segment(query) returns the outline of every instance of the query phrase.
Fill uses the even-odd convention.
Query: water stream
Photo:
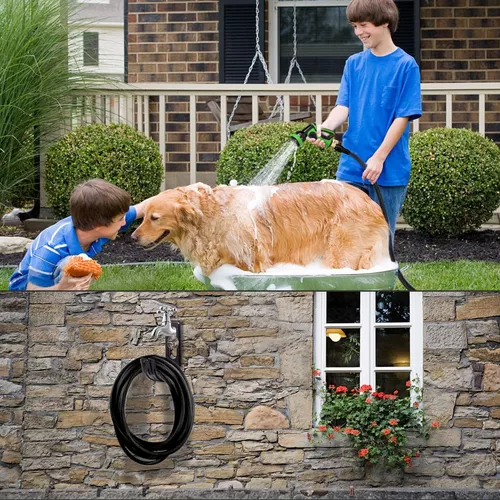
[[[249,185],[274,185],[288,162],[291,156],[294,155],[294,161],[292,167],[289,172],[287,180],[289,180],[291,173],[295,167],[296,159],[296,154],[298,147],[297,143],[293,140],[289,140],[279,150],[249,183]]]

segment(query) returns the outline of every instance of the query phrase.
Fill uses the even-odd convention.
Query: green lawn
[[[491,290],[500,291],[500,263],[472,261],[441,261],[441,262],[409,264],[403,273],[409,283],[418,290]],[[91,290],[206,290],[207,288],[193,276],[192,269],[188,264],[158,263],[153,264],[134,266],[103,266],[103,274],[100,280],[93,284]],[[14,268],[0,268],[0,290],[7,290],[8,280]],[[401,284],[397,281],[396,290],[404,290]],[[402,270],[406,264],[401,264]]]

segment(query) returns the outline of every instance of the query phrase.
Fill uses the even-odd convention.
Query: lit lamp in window
[[[332,328],[327,328],[326,331],[326,335],[334,342],[339,342],[342,338],[346,338],[346,334],[345,333],[342,329]]]

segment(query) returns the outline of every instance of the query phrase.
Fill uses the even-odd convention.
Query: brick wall
[[[422,82],[500,82],[500,6],[497,0],[421,0],[421,72]],[[477,131],[478,115],[478,104],[476,96],[455,96],[453,100],[454,118],[453,126],[471,128]],[[421,120],[421,130],[434,126],[445,126],[445,107],[444,98],[434,99],[426,98],[424,106],[425,113]],[[487,96],[486,107],[486,135],[500,144],[500,96]]]
[[[129,82],[218,83],[218,1],[183,1],[129,0]],[[423,82],[500,81],[500,9],[497,0],[421,0],[421,65]],[[166,142],[168,146],[166,161],[166,187],[188,184],[189,180],[188,102],[182,97],[171,97],[166,106]],[[200,96],[197,100],[197,168],[199,180],[215,184],[215,165],[220,151],[219,134],[221,129],[206,105],[207,97]],[[477,129],[478,115],[478,98],[467,96],[455,96],[454,101],[454,126]],[[445,98],[425,97],[424,114],[421,120],[421,130],[445,124]],[[500,96],[487,96],[486,130],[488,136],[500,144]],[[153,101],[150,116],[153,136],[158,141],[158,103]],[[311,110],[306,98],[290,100],[296,111]],[[325,117],[333,104],[324,98],[323,111]],[[267,14],[265,24],[267,33]]]
[[[28,310],[26,296],[7,294],[0,295],[0,314],[2,318],[0,370],[0,487],[9,491],[30,490],[31,497],[53,489],[64,495],[73,488],[89,497],[102,496],[124,487],[130,498],[159,494],[170,489],[209,489],[242,488],[250,489],[337,488],[376,486],[499,489],[496,458],[500,440],[500,293],[426,293],[424,300],[424,378],[426,413],[443,424],[427,441],[413,440],[424,451],[406,474],[364,467],[342,435],[321,444],[306,439],[312,424],[312,390],[311,386],[313,301],[312,293],[70,293],[30,293]],[[131,339],[155,326],[154,311],[163,303],[176,303],[184,332],[184,370],[192,386],[196,403],[195,428],[186,446],[157,466],[141,466],[128,459],[117,444],[108,410],[110,389],[120,369],[132,358],[151,353],[164,354],[163,342],[147,340],[146,334],[136,347]],[[126,408],[132,410],[128,420],[137,434],[164,434],[172,418],[168,394],[144,380],[135,385]]]

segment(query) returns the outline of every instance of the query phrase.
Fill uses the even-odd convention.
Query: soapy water
[[[273,158],[271,158],[268,162],[249,183],[249,185],[275,185],[280,175],[287,164],[291,156],[294,155],[294,162],[292,167],[289,172],[287,180],[291,177],[291,173],[295,167],[296,161],[296,154],[298,147],[297,142],[290,140],[283,145]]]
[[[253,273],[229,264],[224,264],[212,272],[208,277],[204,275],[199,266],[194,267],[194,276],[200,281],[216,289],[229,290],[239,290],[238,285],[249,279],[259,279],[258,285],[261,290],[294,290],[293,279],[309,279],[309,283],[320,282],[327,286],[331,285],[334,290],[335,277],[350,277],[354,283],[359,280],[360,289],[369,282],[370,278],[378,275],[385,280],[385,273],[391,273],[397,269],[398,265],[390,259],[386,259],[369,269],[355,270],[348,268],[336,269],[328,268],[317,262],[302,266],[294,264],[278,264],[261,273]],[[249,281],[248,284],[252,286],[256,284]]]

